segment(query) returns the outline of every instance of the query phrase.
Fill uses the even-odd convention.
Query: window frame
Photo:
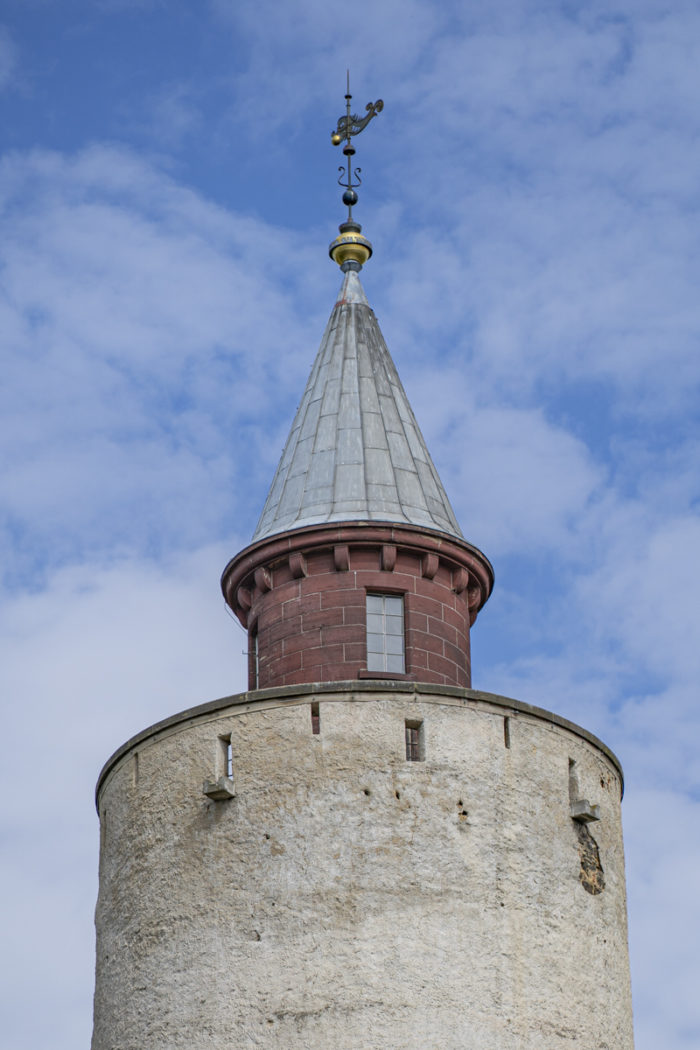
[[[424,720],[416,719],[404,719],[405,733],[406,762],[425,762],[425,737]]]
[[[251,691],[259,689],[260,673],[259,647],[258,628],[257,621],[249,627],[248,640],[248,687]]]
[[[366,667],[368,673],[374,673],[384,676],[388,675],[405,676],[407,672],[406,627],[406,611],[405,592],[400,592],[367,590],[365,594],[365,625]],[[400,616],[391,611],[387,611],[388,602],[400,602]],[[370,638],[382,640],[382,649],[371,648]],[[390,648],[396,648],[400,638],[400,652],[390,652]],[[372,601],[381,603],[381,608],[371,607]],[[382,623],[378,625],[376,621],[381,616]],[[400,630],[386,628],[396,628],[400,623]],[[374,617],[374,622],[370,622],[370,617]],[[400,658],[400,667],[396,666]],[[381,662],[381,667],[376,665]]]

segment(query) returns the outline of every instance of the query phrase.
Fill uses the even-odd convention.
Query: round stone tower
[[[317,1050],[633,1050],[621,818],[622,773],[616,757],[589,732],[537,707],[471,689],[469,632],[494,583],[490,562],[463,538],[357,274],[372,250],[351,215],[330,249],[345,276],[252,543],[228,564],[221,579],[225,599],[249,633],[249,691],[182,712],[138,734],[107,761],[96,788],[101,837],[94,1050],[224,1050],[253,1047]]]

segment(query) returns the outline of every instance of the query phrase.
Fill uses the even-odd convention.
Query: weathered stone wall
[[[367,683],[250,693],[196,709],[134,739],[105,767],[98,792],[102,834],[93,1050],[229,1050],[256,1047],[314,1050],[465,1050],[632,1050],[632,1039],[620,807],[621,775],[613,756],[581,730],[513,701],[460,689]],[[223,737],[231,736],[236,797],[214,802],[202,794],[202,781],[225,774]],[[589,825],[585,845],[570,812],[572,791],[600,806],[600,820]],[[406,761],[405,721],[422,722],[425,761]],[[319,704],[320,733],[312,733],[311,702]]]

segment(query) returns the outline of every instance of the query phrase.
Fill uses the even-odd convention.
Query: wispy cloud
[[[341,110],[345,67],[350,64],[357,107],[382,94],[387,107],[359,142],[364,181],[358,214],[376,250],[362,277],[465,533],[495,561],[497,586],[473,633],[476,684],[551,708],[601,734],[620,753],[628,775],[625,811],[638,1050],[690,1050],[697,1045],[697,910],[689,890],[698,880],[697,644],[698,428],[697,84],[698,13],[691,1],[625,0],[611,13],[608,4],[505,3],[489,7],[383,0],[358,8],[346,35],[347,7],[308,0],[286,5],[216,0],[193,17],[187,6],[147,4],[70,6],[51,32],[68,57],[62,65],[15,4],[0,42],[0,86],[12,87],[21,64],[43,72],[8,124],[15,147],[0,163],[0,315],[3,349],[0,553],[4,583],[0,660],[14,746],[6,763],[3,820],[10,849],[4,893],[18,904],[8,935],[14,960],[4,986],[18,1017],[8,1036],[13,1047],[75,1047],[89,1038],[96,837],[91,795],[96,768],[121,739],[161,716],[243,686],[245,638],[223,611],[216,578],[252,531],[339,282],[324,252],[342,215],[328,135]],[[33,801],[23,787],[38,762],[54,788]],[[35,998],[38,958],[49,1023],[28,1008]]]

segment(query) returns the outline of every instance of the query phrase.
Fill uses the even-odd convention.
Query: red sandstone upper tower
[[[348,94],[348,115],[340,120],[332,141],[339,143],[344,135],[348,169],[343,199],[350,212],[329,252],[345,275],[251,545],[230,561],[221,579],[225,599],[249,633],[249,689],[306,683],[391,678],[465,687],[471,686],[469,630],[492,588],[494,571],[486,557],[463,537],[357,273],[373,251],[351,213],[357,198],[353,183],[351,138],[383,107],[381,101],[367,106],[369,113],[362,121],[350,115]]]

